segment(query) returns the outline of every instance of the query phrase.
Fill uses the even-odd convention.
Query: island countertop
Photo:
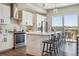
[[[45,33],[41,32],[26,32],[27,38],[27,44],[26,53],[29,54],[34,55],[41,56],[43,47],[43,43],[41,43],[45,40],[49,40],[50,38],[50,34],[52,33],[43,32]]]
[[[43,47],[43,43],[42,42],[46,40],[49,40],[51,38],[51,34],[54,34],[54,32],[26,32],[27,40],[27,44],[26,53],[32,55],[41,56],[42,54]],[[58,31],[58,33],[59,33],[59,32]]]
[[[28,34],[39,35],[47,35],[54,34],[54,32],[50,33],[52,32],[26,32],[26,34],[30,35]]]

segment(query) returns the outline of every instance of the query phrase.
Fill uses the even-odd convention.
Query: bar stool
[[[57,48],[58,54],[59,55],[60,48],[61,44],[61,37],[60,33],[56,33],[57,44]]]
[[[53,51],[55,56],[57,52],[58,54],[57,45],[57,40],[55,35],[53,34],[52,33],[51,38],[52,39],[43,41],[43,45],[44,43],[43,48],[42,55],[43,57],[44,53],[48,54],[49,53],[52,57],[53,54],[52,53]],[[46,47],[46,51],[45,49]]]
[[[52,57],[52,51],[48,48],[50,47],[51,48],[52,41],[50,40],[46,40],[48,41],[43,41],[43,45],[44,43],[43,48],[42,55],[43,57],[44,53],[48,54],[49,52]],[[46,51],[45,49],[46,47]],[[49,47],[49,45],[50,45],[50,46]]]

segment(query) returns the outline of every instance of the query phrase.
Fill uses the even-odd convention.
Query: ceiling
[[[32,12],[36,12],[40,13],[45,14],[48,12],[46,11],[54,8],[66,7],[65,6],[75,5],[77,3],[17,3],[19,9],[26,10]]]
[[[50,9],[62,7],[73,5],[77,4],[75,3],[33,3],[33,5],[40,7],[47,10]]]
[[[16,3],[18,8],[19,9],[28,11],[36,13],[47,14],[47,10],[49,10],[54,8],[58,8],[68,6],[77,4],[79,3]],[[11,3],[7,4],[7,5],[11,5],[9,4]]]
[[[27,11],[37,13],[46,14],[48,12],[46,10],[37,6],[36,6],[31,3],[18,3],[17,5],[18,9]]]

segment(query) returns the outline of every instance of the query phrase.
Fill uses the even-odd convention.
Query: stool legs
[[[60,49],[59,45],[59,41],[54,41],[56,42],[50,42],[52,43],[46,42],[42,42],[44,43],[43,46],[42,57],[44,54],[44,53],[48,54],[49,52],[51,56],[53,55],[52,52],[53,52],[55,56],[58,55],[59,55],[59,47]],[[46,45],[46,46],[45,47],[45,45]]]
[[[42,57],[43,55],[45,46],[45,42],[43,46]]]
[[[52,56],[52,50],[51,49],[52,47],[50,42],[49,47],[50,56]]]
[[[45,54],[50,53],[51,57],[52,55],[51,44],[50,45],[47,43],[44,43],[43,47],[42,56],[44,55],[44,51],[45,52],[47,53]],[[47,46],[44,45],[46,44]],[[45,49],[46,47],[46,51]]]

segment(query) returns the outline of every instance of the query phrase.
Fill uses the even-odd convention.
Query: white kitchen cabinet
[[[2,31],[1,32],[3,33],[0,33],[0,53],[1,51],[5,51],[5,50],[13,48],[13,40],[14,42],[13,37],[13,33],[8,33],[8,31],[12,31],[10,25],[8,26],[2,26]]]
[[[9,25],[10,23],[10,18],[4,18],[5,20],[4,19],[4,24],[5,24]]]
[[[7,50],[5,49],[9,49],[13,48],[13,34],[12,33],[9,33],[5,34],[0,34],[0,52],[3,51]]]
[[[10,19],[10,6],[4,5],[2,5],[2,10],[3,16],[4,18],[8,18],[9,17]]]
[[[10,19],[10,6],[4,5],[5,4],[0,4],[0,24],[5,24],[9,23]]]
[[[13,33],[8,33],[7,40],[7,45],[8,43],[7,48],[13,48],[14,41],[13,38]]]
[[[33,24],[33,14],[29,12],[26,11],[22,11],[22,25],[32,26]]]
[[[42,55],[43,43],[42,42],[49,39],[50,38],[50,34],[46,33],[47,34],[39,33],[35,33],[31,32],[33,33],[27,33],[27,46],[26,53],[29,54],[37,56],[41,56]]]
[[[4,18],[9,17],[10,17],[10,6],[4,5],[5,4],[0,4],[1,9],[0,14],[1,12],[2,18],[6,17]]]
[[[0,34],[0,50],[1,52],[3,48],[2,45],[2,41],[3,37],[1,33]]]
[[[2,31],[1,32],[3,33],[0,33],[0,52],[8,49],[13,48],[13,33],[10,33],[6,32],[6,28],[7,29],[11,27],[7,27],[7,25],[10,26],[10,6],[4,5],[5,4],[0,4],[0,26],[2,27]],[[6,26],[3,26],[4,25]],[[11,30],[10,29],[10,31],[11,31]]]

